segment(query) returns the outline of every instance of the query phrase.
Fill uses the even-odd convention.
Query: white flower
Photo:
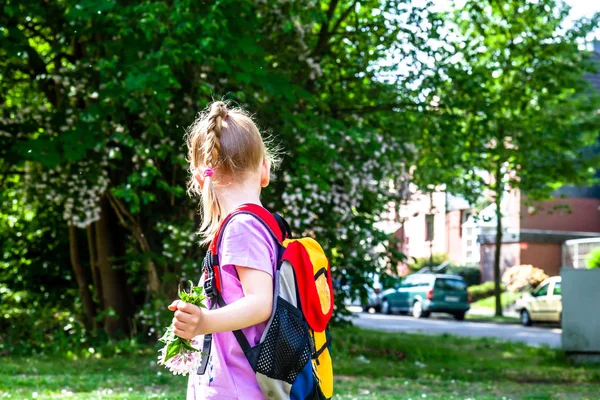
[[[175,375],[180,375],[184,376],[195,371],[199,367],[202,357],[201,351],[196,351],[184,350],[167,361],[164,365],[166,367]],[[197,336],[190,341],[190,343],[193,347],[200,350],[203,342],[203,336]],[[162,361],[164,358],[167,346],[164,346],[159,352],[159,364],[163,364]]]

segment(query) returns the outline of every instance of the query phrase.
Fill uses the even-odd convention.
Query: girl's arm
[[[245,267],[236,267],[244,293],[244,297],[224,307],[211,310],[202,309],[194,305],[177,300],[169,306],[170,311],[175,311],[174,320],[174,333],[181,338],[190,339],[198,335],[217,332],[231,331],[246,328],[267,321],[271,315],[273,299],[273,277],[264,271]]]

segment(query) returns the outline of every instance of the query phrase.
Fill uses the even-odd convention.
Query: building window
[[[428,241],[433,241],[434,239],[434,215],[432,214],[427,214],[426,216],[425,214],[426,232],[426,236],[425,240]]]
[[[479,244],[477,239],[480,231],[472,217],[470,220],[463,223],[462,227],[463,235],[461,243],[462,247],[462,262],[470,264],[472,263],[476,263],[480,261]]]

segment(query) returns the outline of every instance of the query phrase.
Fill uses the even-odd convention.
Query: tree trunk
[[[502,292],[500,284],[501,279],[500,272],[501,254],[503,230],[502,227],[502,216],[501,203],[503,195],[503,185],[501,184],[502,178],[502,171],[501,164],[499,164],[496,173],[496,185],[495,183],[496,191],[495,195],[497,227],[496,228],[495,248],[494,269],[494,277],[495,309],[495,315],[499,317],[503,317],[503,313],[501,301],[501,294]]]
[[[77,234],[77,230],[75,226],[69,224],[68,228],[69,232],[69,239],[70,257],[72,266],[79,289],[80,294],[85,313],[85,318],[84,322],[87,330],[96,329],[95,311],[93,299],[89,287],[85,272],[81,265],[79,257],[79,250]]]
[[[115,263],[115,258],[122,255],[124,238],[121,230],[114,221],[115,216],[105,197],[101,202],[101,218],[96,224],[96,242],[98,262],[100,273],[105,315],[104,320],[104,329],[111,338],[122,334],[128,335],[132,329],[131,320],[134,308],[127,281],[127,277],[124,271]]]
[[[151,253],[151,249],[149,244],[144,235],[139,223],[135,219],[127,210],[120,200],[110,193],[108,193],[107,198],[118,220],[122,227],[129,230],[137,240],[142,252],[147,253]],[[147,286],[148,293],[157,296],[160,291],[160,283],[156,266],[152,260],[149,257],[146,262],[146,268],[148,281]]]
[[[104,310],[104,301],[102,291],[102,284],[100,275],[100,271],[97,263],[96,246],[96,223],[91,223],[93,224],[88,225],[86,229],[87,233],[88,249],[90,261],[90,268],[92,272],[93,282],[95,291],[96,299],[100,309]]]

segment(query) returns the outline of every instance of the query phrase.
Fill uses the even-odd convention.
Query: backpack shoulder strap
[[[281,249],[284,240],[288,237],[289,226],[281,216],[272,214],[264,208],[255,204],[244,204],[225,217],[221,223],[217,232],[214,237],[209,249],[210,253],[210,270],[214,275],[214,295],[215,305],[222,307],[227,306],[222,296],[222,291],[220,275],[220,264],[218,256],[218,250],[225,228],[235,215],[242,214],[251,215],[259,220],[268,230]],[[249,342],[241,330],[237,330],[232,332],[245,353],[250,349]],[[203,373],[206,368],[205,362],[199,370]]]
[[[210,246],[210,251],[213,256],[216,256],[223,232],[228,224],[235,215],[242,214],[252,215],[256,218],[265,226],[277,243],[281,245],[285,239],[290,236],[288,233],[289,227],[282,217],[276,214],[273,214],[263,207],[256,204],[243,204],[224,218]]]
[[[286,220],[280,215],[276,213],[271,214],[273,215],[277,222],[282,232],[283,240],[288,239],[292,237],[292,234],[290,226]]]

